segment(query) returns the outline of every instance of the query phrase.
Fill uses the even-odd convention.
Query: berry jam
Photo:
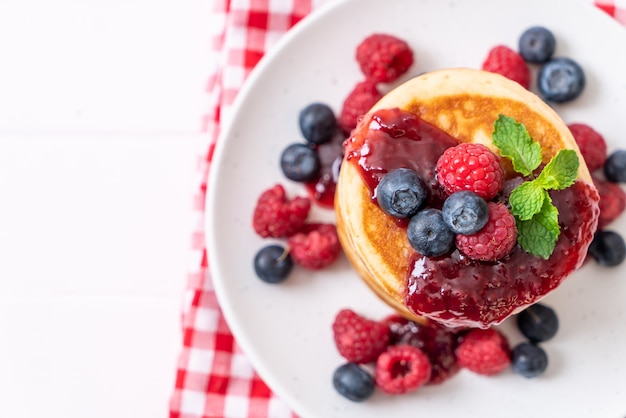
[[[435,258],[424,257],[415,251],[406,275],[404,303],[413,312],[445,324],[453,325],[460,320],[469,325],[485,328],[500,322],[519,308],[534,302],[558,286],[564,278],[581,265],[586,253],[586,248],[595,230],[598,196],[595,188],[579,180],[565,190],[549,192],[554,204],[558,209],[561,232],[554,251],[549,259],[545,260],[529,254],[516,245],[508,256],[495,262],[472,261],[455,249],[449,254]],[[400,166],[415,169],[430,189],[429,207],[440,207],[445,197],[435,177],[436,162],[445,149],[458,143],[455,139],[411,113],[395,109],[385,109],[374,112],[369,123],[369,130],[353,139],[347,157],[358,165],[361,175],[375,201],[374,192],[379,180],[387,172]],[[516,177],[506,180],[503,191],[510,190],[521,181]],[[495,199],[507,200],[505,191]]]
[[[333,208],[336,185],[343,156],[343,151],[342,144],[344,139],[341,134],[337,134],[328,142],[315,147],[320,159],[320,171],[318,176],[314,180],[305,183],[305,185],[310,197],[320,205],[327,208]]]
[[[459,332],[430,321],[423,323],[418,323],[399,316],[395,315],[384,320],[390,329],[390,344],[398,345],[407,344],[419,348],[426,354],[430,361],[432,368],[429,384],[438,384],[448,379],[458,372],[460,368],[455,353],[456,348],[458,344]]]

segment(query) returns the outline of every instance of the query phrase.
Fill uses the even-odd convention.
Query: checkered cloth
[[[263,55],[284,33],[312,10],[328,0],[214,0],[214,11],[209,17],[208,24],[213,33],[210,52],[213,65],[207,88],[211,105],[204,121],[207,142],[202,149],[206,151],[198,160],[198,192],[194,199],[194,207],[198,214],[196,231],[192,236],[193,264],[189,275],[182,317],[183,345],[179,360],[174,392],[170,402],[170,418],[256,418],[278,418],[295,416],[284,402],[275,396],[255,372],[235,341],[220,311],[208,271],[208,262],[204,236],[203,216],[208,171],[221,122],[225,118],[240,87],[250,72]],[[588,0],[626,25],[626,0]]]

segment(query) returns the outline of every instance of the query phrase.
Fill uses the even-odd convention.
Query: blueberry
[[[604,166],[604,172],[607,179],[612,182],[617,182],[626,183],[626,150],[617,150],[610,154],[606,160]]]
[[[355,363],[346,363],[336,369],[333,375],[333,385],[338,392],[343,396],[352,401],[359,402],[366,400],[373,394],[375,387],[375,382],[372,376],[366,371]]]
[[[558,317],[553,309],[541,303],[536,303],[524,310],[517,315],[517,324],[522,334],[532,342],[536,343],[546,341],[552,338],[556,335],[559,325]]]
[[[289,254],[282,246],[273,244],[264,247],[259,250],[255,256],[254,261],[254,268],[255,272],[260,279],[268,283],[279,283],[283,281],[288,277],[292,270],[294,265],[292,257]]]
[[[400,218],[408,218],[412,216],[425,204],[428,194],[426,187],[417,173],[410,169],[404,168],[400,168],[388,172],[381,180],[376,188],[376,195],[379,206],[383,211],[392,216]]]
[[[481,197],[470,191],[462,191],[451,194],[445,201],[442,208],[443,220],[452,231],[458,234],[470,235],[476,233],[482,229],[488,221],[489,213],[487,202]]]
[[[551,31],[544,27],[539,26],[529,27],[526,31],[525,30],[519,39],[518,45],[520,54],[528,63],[544,63],[550,59],[556,48],[556,39]]]
[[[312,103],[304,108],[299,115],[299,126],[302,134],[307,141],[313,144],[320,144],[328,142],[334,135],[337,130],[337,121],[333,111],[328,105],[321,103]]]
[[[598,264],[608,267],[613,267],[622,263],[626,256],[626,244],[622,236],[615,231],[607,230],[597,231],[588,249],[588,252],[595,260]]]
[[[289,179],[298,182],[307,182],[315,179],[319,173],[321,165],[319,156],[316,150],[313,149],[305,144],[298,143],[294,143],[285,148],[282,153],[280,159],[280,163],[283,174]]]
[[[421,211],[414,215],[409,222],[407,229],[408,240],[413,248],[421,254],[427,257],[434,257],[442,255],[450,251],[455,239],[455,235],[447,226],[443,219],[442,213],[439,209],[429,208]]]
[[[512,350],[511,357],[512,366],[514,372],[528,378],[539,376],[545,371],[548,365],[548,358],[546,353],[540,346],[527,342],[523,342],[518,345]]]
[[[560,57],[562,58],[554,58],[545,63],[540,70],[538,76],[538,85],[539,91],[543,98],[548,101],[559,103],[570,101],[579,96],[582,92],[585,85],[585,75],[580,65],[573,60],[568,58]]]

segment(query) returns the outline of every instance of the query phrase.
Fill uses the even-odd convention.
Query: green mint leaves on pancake
[[[494,125],[494,130],[492,134],[492,139],[494,143],[499,149],[502,156],[510,158],[513,164],[515,171],[520,173],[524,176],[529,176],[540,164],[542,160],[542,156],[540,144],[532,140],[526,128],[523,124],[517,122],[512,118],[500,114]]]
[[[558,222],[558,209],[553,205],[548,193],[544,192],[546,197],[540,210],[530,219],[526,220],[516,219],[516,224],[518,231],[518,242],[523,249],[536,256],[548,259],[553,252],[560,233],[560,228]]]
[[[526,252],[545,259],[549,258],[554,249],[560,233],[560,227],[558,223],[558,210],[552,202],[548,190],[562,190],[572,185],[578,176],[579,160],[575,151],[566,149],[558,152],[534,179],[526,181],[514,189],[509,198],[511,213],[515,216],[518,232],[517,241]],[[525,177],[529,176],[540,166],[542,159],[542,153],[540,144],[532,139],[524,125],[507,116],[500,115],[494,123],[494,130],[492,136],[493,142],[499,149],[502,156],[511,159],[514,170]]]

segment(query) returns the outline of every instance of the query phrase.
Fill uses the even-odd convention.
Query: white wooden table
[[[201,119],[206,107],[205,85],[209,67],[207,60],[210,0],[5,0],[0,3],[0,409],[6,417],[166,417],[181,340],[179,322],[185,276],[190,260],[190,239],[195,219],[192,209],[196,162],[201,142]]]

